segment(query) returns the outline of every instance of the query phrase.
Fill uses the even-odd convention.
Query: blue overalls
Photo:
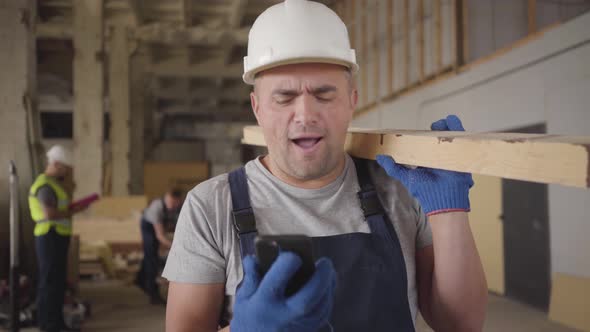
[[[143,258],[135,282],[139,286],[151,297],[160,297],[159,288],[156,279],[161,268],[164,264],[159,255],[159,250],[160,244],[156,236],[153,224],[146,220],[142,216],[140,224],[144,257]],[[175,228],[178,217],[178,211],[171,211],[167,209],[163,198],[161,198],[161,202],[164,207],[163,212],[163,227],[166,232],[173,232]]]
[[[352,233],[312,238],[314,254],[318,257],[327,257],[331,259],[338,275],[334,306],[330,321],[333,331],[394,331],[398,332],[415,331],[408,300],[406,267],[398,236],[383,208],[368,172],[367,160],[354,158],[360,189],[358,195],[365,218],[370,227],[371,233]],[[245,168],[243,167],[230,173],[229,178],[233,209],[234,226],[239,236],[241,257],[255,254],[254,241],[257,234],[255,217],[250,202]],[[330,331],[330,327],[326,326],[322,331]]]

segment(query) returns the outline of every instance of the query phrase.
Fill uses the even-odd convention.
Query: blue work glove
[[[421,167],[414,169],[410,169],[396,163],[390,156],[384,155],[378,155],[376,159],[378,163],[386,172],[391,177],[399,180],[420,203],[424,212],[428,216],[440,213],[455,211],[470,211],[470,204],[468,194],[470,189],[474,183],[471,174],[444,170]],[[431,129],[435,131],[464,131],[461,121],[456,115],[450,115],[446,118],[435,122],[431,125]]]
[[[256,261],[253,256],[248,256],[243,260],[244,276],[242,283],[236,294],[233,318],[230,323],[230,331],[235,332],[296,331],[302,332],[317,331],[328,323],[333,305],[334,291],[336,280],[336,273],[330,260],[325,258],[319,259],[316,263],[316,271],[304,286],[300,288],[297,292],[289,297],[285,297],[285,290],[288,282],[302,264],[301,257],[291,252],[281,252],[261,281]]]

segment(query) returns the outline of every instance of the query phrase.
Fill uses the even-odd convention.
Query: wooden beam
[[[72,2],[67,0],[45,0],[43,1],[39,1],[39,7],[50,7],[58,9],[68,9],[72,8]]]
[[[72,26],[68,24],[58,23],[38,23],[36,26],[36,37],[39,39],[49,39],[72,40],[73,36]]]
[[[461,0],[461,6],[462,4],[461,12],[462,20],[461,18],[462,30],[461,34],[462,42],[461,46],[462,54],[462,64],[465,64],[469,62],[469,23],[469,19],[468,0]]]
[[[150,43],[174,44],[183,45],[209,45],[216,46],[226,42],[235,45],[246,45],[248,40],[248,34],[251,27],[246,27],[238,29],[210,29],[202,27],[198,27],[184,28],[180,29],[172,26],[158,23],[142,26],[134,30],[134,36],[137,40]]]
[[[368,93],[368,60],[369,46],[368,48],[369,39],[367,35],[367,29],[368,19],[366,10],[367,8],[367,0],[361,0],[361,14],[360,18],[361,32],[361,38],[360,42],[361,48],[360,53],[362,61],[361,60],[362,65],[360,70],[361,76],[361,105],[365,105],[369,102]]]
[[[177,121],[181,120],[198,122],[202,123],[223,122],[221,123],[234,122],[246,122],[255,123],[256,119],[253,113],[245,108],[243,109],[239,109],[233,112],[216,112],[216,110],[212,110],[206,113],[193,112],[177,113],[170,112],[166,112],[166,114],[174,114],[174,120]]]
[[[103,40],[104,18],[103,0],[74,1],[74,19],[73,24],[75,53],[73,66],[74,86],[74,121],[73,125],[74,147],[74,180],[77,184],[76,193],[83,195],[87,195],[94,192],[100,193],[102,189],[104,97],[104,64],[105,58]]]
[[[453,24],[454,26],[453,43],[455,58],[455,67],[458,68],[463,65],[464,65],[468,58],[468,31],[467,4],[467,0],[452,0],[453,8]]]
[[[198,64],[192,65],[184,64],[173,61],[164,61],[156,63],[152,63],[149,67],[144,70],[156,76],[165,77],[178,77],[211,78],[240,78],[243,70],[243,65],[241,64],[226,65],[220,62],[218,58]]]
[[[410,42],[409,23],[409,19],[410,15],[409,10],[409,0],[404,0],[404,18],[403,22],[404,26],[404,42],[405,40],[404,47],[405,54],[404,61],[404,81],[405,83],[403,88],[407,88],[410,84]]]
[[[379,29],[379,24],[380,10],[379,1],[374,1],[373,4],[375,6],[374,10],[373,27],[372,49],[373,55],[373,85],[375,100],[379,100],[381,95],[380,82],[380,71],[381,47]]]
[[[388,65],[387,82],[387,94],[393,93],[394,87],[393,83],[394,81],[394,72],[395,68],[394,47],[393,21],[394,0],[387,0],[387,11],[386,15],[387,19],[386,26],[387,31],[386,32],[387,61]]]
[[[109,60],[109,94],[111,121],[110,131],[112,174],[112,185],[111,194],[115,196],[124,196],[129,195],[130,171],[130,162],[129,158],[130,148],[130,108],[131,104],[130,97],[130,83],[128,41],[127,27],[122,26],[116,26],[111,28],[112,30],[111,34]]]
[[[206,86],[188,91],[183,91],[178,89],[178,86],[173,86],[169,88],[159,88],[151,93],[157,98],[173,100],[185,100],[188,98],[191,102],[200,100],[219,99],[230,101],[245,102],[249,100],[250,86],[243,84],[228,88],[219,88],[212,85],[210,86]]]
[[[536,32],[537,30],[536,15],[536,9],[537,1],[535,0],[528,0],[527,6],[528,22],[528,34],[531,34]]]
[[[425,63],[424,30],[424,8],[423,0],[417,0],[417,15],[416,19],[417,33],[418,59],[418,67],[419,81],[422,82],[425,76]]]
[[[350,38],[351,48],[355,49],[357,45],[356,44],[356,26],[357,28],[356,19],[356,0],[349,0],[349,6],[347,23],[349,28],[349,32]],[[359,53],[360,53],[357,49],[357,57]]]
[[[550,183],[585,188],[590,188],[590,136],[567,136],[536,134],[492,133],[449,132],[433,131],[352,129],[348,132],[345,149],[352,156],[374,160],[377,154],[391,155],[398,163],[403,164],[479,174],[533,182]],[[242,144],[265,146],[264,136],[260,127],[254,126],[246,126],[243,131]]]
[[[435,71],[438,75],[442,69],[442,21],[441,4],[441,0],[434,0],[434,26],[435,32],[434,30],[435,48]]]

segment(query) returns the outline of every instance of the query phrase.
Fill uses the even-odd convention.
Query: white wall
[[[428,128],[430,123],[449,114],[456,114],[461,117],[466,128],[471,131],[483,131],[504,130],[545,122],[549,133],[564,134],[590,135],[590,28],[590,13],[586,13],[546,33],[538,39],[460,74],[401,97],[391,102],[378,105],[374,111],[364,114],[352,122],[355,127],[418,129]],[[590,260],[586,257],[590,251],[590,241],[586,240],[590,232],[590,190],[575,189],[551,185],[549,189],[549,199],[552,271],[590,277]]]

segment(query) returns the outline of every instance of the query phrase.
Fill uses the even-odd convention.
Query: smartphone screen
[[[276,259],[280,251],[290,251],[298,255],[302,260],[302,265],[288,283],[285,294],[289,296],[297,292],[309,279],[315,271],[315,260],[311,238],[303,235],[274,235],[272,236],[258,236],[255,241],[256,255],[262,275],[266,274]]]

